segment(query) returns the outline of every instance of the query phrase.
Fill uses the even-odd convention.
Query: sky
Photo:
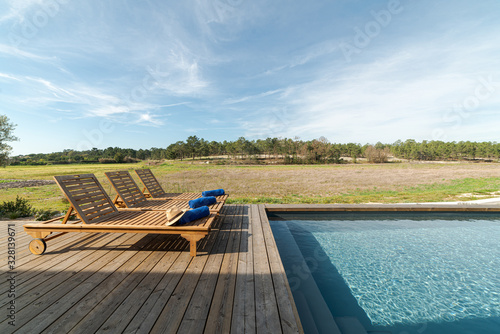
[[[17,125],[14,134],[21,140],[11,143],[13,155],[113,147],[141,149],[163,147],[192,135],[212,141],[277,137],[310,140],[323,136],[335,143],[392,143],[399,139],[459,141],[498,141],[500,94],[500,2],[495,0],[474,1],[408,0],[294,0],[219,0],[149,1],[0,0],[0,112]]]

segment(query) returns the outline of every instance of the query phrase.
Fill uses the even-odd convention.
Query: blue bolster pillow
[[[190,222],[210,215],[210,211],[208,207],[207,206],[203,206],[189,211],[188,211],[183,214],[183,215],[175,225],[182,225]]]
[[[189,201],[189,207],[193,209],[203,206],[208,206],[216,203],[216,201],[217,201],[215,197],[211,196],[212,197],[203,197]]]
[[[203,191],[202,194],[203,197],[214,196],[221,196],[225,194],[224,189],[215,189],[217,190],[213,190]]]

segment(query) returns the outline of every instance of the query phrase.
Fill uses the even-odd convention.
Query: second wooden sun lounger
[[[166,193],[163,189],[158,181],[151,171],[150,169],[140,169],[135,171],[141,180],[145,187],[143,190],[146,196],[149,196],[153,198],[175,199],[184,200],[190,200],[195,199],[201,197],[201,193]],[[224,195],[222,196],[217,196],[217,202],[225,202],[229,195]]]
[[[117,171],[113,172],[106,172],[105,174],[117,193],[113,203],[119,207],[118,209],[128,210],[157,211],[165,211],[171,207],[176,206],[181,209],[189,209],[189,200],[185,199],[147,199],[135,182],[128,171]],[[218,213],[222,208],[225,202],[225,197],[221,196],[221,200],[209,206],[210,212]]]
[[[178,234],[190,242],[190,256],[196,256],[196,243],[208,234],[217,214],[212,213],[207,217],[179,226],[166,226],[167,218],[164,211],[118,211],[110,198],[105,192],[98,180],[93,174],[79,175],[55,176],[56,182],[70,203],[70,208],[60,224],[55,222],[62,219],[57,218],[41,223],[24,225],[24,230],[35,239],[30,242],[29,247],[30,251],[35,254],[43,254],[47,248],[46,241],[70,232],[119,233],[143,233],[166,234]],[[68,219],[75,212],[80,220],[73,223],[68,223]]]

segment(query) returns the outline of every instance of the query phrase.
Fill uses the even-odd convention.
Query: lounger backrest
[[[118,211],[105,191],[97,179],[93,174],[83,174],[81,175],[75,175],[53,176],[56,182],[63,192],[84,223],[96,223],[108,218],[118,213]]]
[[[134,207],[136,205],[147,200],[136,183],[133,179],[128,171],[116,171],[114,172],[106,172],[105,174],[122,200],[128,208]]]
[[[157,198],[162,196],[166,194],[165,193],[161,186],[153,174],[150,169],[142,169],[138,170],[135,170],[137,174],[146,188],[153,198]]]

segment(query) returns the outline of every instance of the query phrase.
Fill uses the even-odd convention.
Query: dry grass
[[[452,180],[468,178],[487,178],[500,176],[500,164],[399,164],[385,165],[360,165],[288,167],[253,167],[229,168],[206,170],[191,170],[173,173],[152,169],[166,189],[186,191],[195,191],[222,186],[235,196],[282,196],[292,194],[299,194],[309,196],[319,195],[328,196],[357,191],[370,190],[376,188],[380,190],[394,190],[426,184],[443,183]]]
[[[166,191],[175,192],[198,192],[209,189],[224,188],[230,195],[230,203],[357,203],[377,202],[381,203],[446,201],[482,198],[500,190],[500,164],[448,163],[421,164],[417,163],[363,164],[307,166],[220,166],[187,162],[175,162],[151,168]],[[112,199],[115,193],[104,175],[104,171],[128,169],[140,187],[141,183],[132,170],[142,166],[135,164],[131,165],[121,164],[119,165],[75,165],[24,167],[8,167],[0,170],[0,179],[50,179],[54,175],[81,173],[95,173]],[[47,186],[5,189],[0,189],[0,201],[13,200],[18,195],[28,199],[36,209],[65,210],[68,206],[56,184]]]
[[[246,167],[234,168],[235,167],[199,170],[189,170],[173,173],[166,170],[158,169],[153,170],[165,188],[174,191],[196,191],[221,187],[225,188],[231,195],[232,199],[244,198],[248,199],[267,198],[282,198],[288,196],[315,197],[337,197],[341,195],[350,195],[366,192],[378,193],[389,192],[406,192],[413,188],[444,185],[453,187],[452,180],[495,178],[500,175],[500,164],[481,164],[461,163],[459,164],[407,164],[357,165],[303,166]],[[431,198],[425,200],[444,200],[452,198]]]

